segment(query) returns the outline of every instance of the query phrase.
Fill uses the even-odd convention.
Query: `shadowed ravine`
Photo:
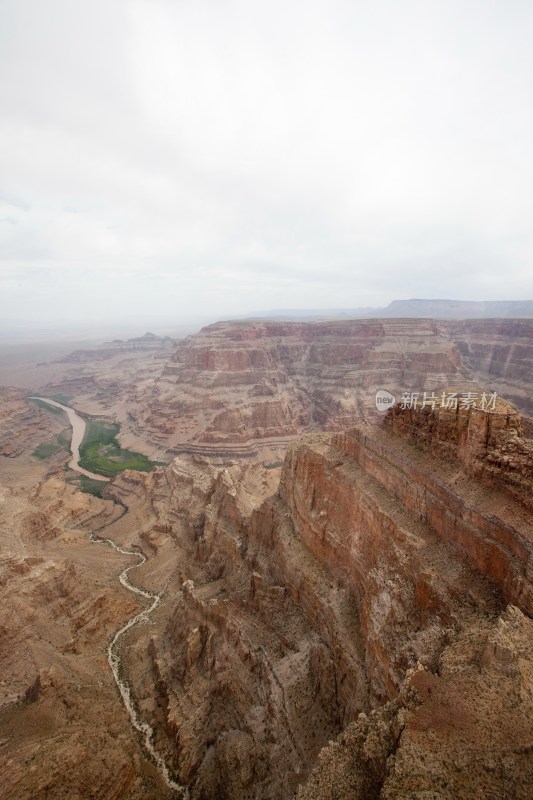
[[[98,536],[94,531],[90,536],[90,540],[95,543],[110,545],[121,554],[134,556],[139,560],[125,569],[119,576],[119,581],[124,588],[151,601],[150,606],[133,617],[113,635],[107,649],[108,661],[125,707],[130,717],[132,725],[141,736],[143,746],[160,771],[166,785],[171,789],[179,793],[180,797],[187,799],[188,795],[187,789],[171,779],[169,771],[163,759],[154,746],[154,731],[148,723],[141,720],[134,706],[130,688],[121,676],[121,663],[118,644],[122,636],[135,625],[141,622],[147,622],[150,615],[161,602],[162,594],[154,594],[132,584],[127,576],[130,571],[146,562],[147,558],[142,552],[122,548],[109,538]],[[79,466],[79,446],[82,442],[85,429],[85,421],[73,409],[46,398],[37,398],[66,412],[73,430],[72,457],[68,467],[92,478],[109,480],[107,477],[91,473]]]

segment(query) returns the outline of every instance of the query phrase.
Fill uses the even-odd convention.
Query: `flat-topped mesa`
[[[388,412],[384,420],[384,426],[391,431],[430,452],[437,457],[459,461],[467,474],[477,478],[485,484],[510,493],[529,510],[533,510],[533,442],[523,437],[520,414],[512,404],[498,397],[484,409],[474,406],[466,407],[459,401],[456,408],[445,407],[438,397],[433,407],[403,408],[398,404]],[[440,394],[440,398],[453,394],[444,392]],[[488,393],[479,393],[489,397]]]

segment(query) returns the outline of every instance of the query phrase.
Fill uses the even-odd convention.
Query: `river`
[[[171,778],[168,768],[153,744],[155,737],[153,729],[147,722],[142,721],[135,709],[130,687],[121,676],[122,671],[118,643],[122,636],[136,624],[147,621],[150,615],[160,603],[162,595],[149,592],[131,583],[127,574],[133,569],[145,563],[147,559],[142,552],[125,549],[116,544],[113,540],[91,533],[90,540],[96,543],[107,543],[121,554],[135,556],[137,563],[130,565],[119,576],[119,581],[126,589],[151,601],[149,607],[133,617],[112,636],[107,649],[108,661],[125,707],[135,730],[141,735],[143,746],[151,758],[156,764],[167,786],[176,792],[185,800],[188,796],[187,790]],[[106,477],[83,469],[79,464],[79,449],[85,433],[86,421],[71,408],[48,398],[32,397],[64,411],[67,415],[73,430],[71,444],[72,457],[69,463],[70,468],[88,477],[99,480],[110,480]]]
[[[79,465],[80,454],[79,449],[84,437],[86,425],[85,420],[80,416],[71,408],[51,399],[40,397],[30,397],[29,399],[39,400],[64,411],[67,415],[72,428],[71,449],[72,457],[68,465],[72,469],[92,479],[109,481],[108,477],[88,471]]]

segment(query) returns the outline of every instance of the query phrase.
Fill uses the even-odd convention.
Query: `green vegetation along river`
[[[70,446],[72,457],[68,466],[72,469],[89,478],[96,480],[108,480],[109,476],[104,476],[100,474],[96,474],[84,468],[79,465],[80,453],[80,446],[83,440],[85,434],[86,424],[85,420],[81,417],[71,408],[51,399],[40,397],[31,397],[28,399],[38,400],[63,411],[67,414],[72,430],[72,437]]]

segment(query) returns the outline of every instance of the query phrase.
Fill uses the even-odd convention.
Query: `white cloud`
[[[414,295],[519,299],[532,295],[532,158],[533,6],[517,0],[508,3],[444,0],[370,3],[315,0],[280,3],[146,0],[84,3],[79,0],[3,0],[0,6],[0,155],[2,175],[0,226],[2,300],[11,315],[54,318],[67,301],[73,318],[85,319],[94,314],[162,313],[178,317],[231,314],[272,307],[384,304],[395,297]],[[100,283],[121,303],[102,303]],[[82,285],[84,306],[73,308]]]

